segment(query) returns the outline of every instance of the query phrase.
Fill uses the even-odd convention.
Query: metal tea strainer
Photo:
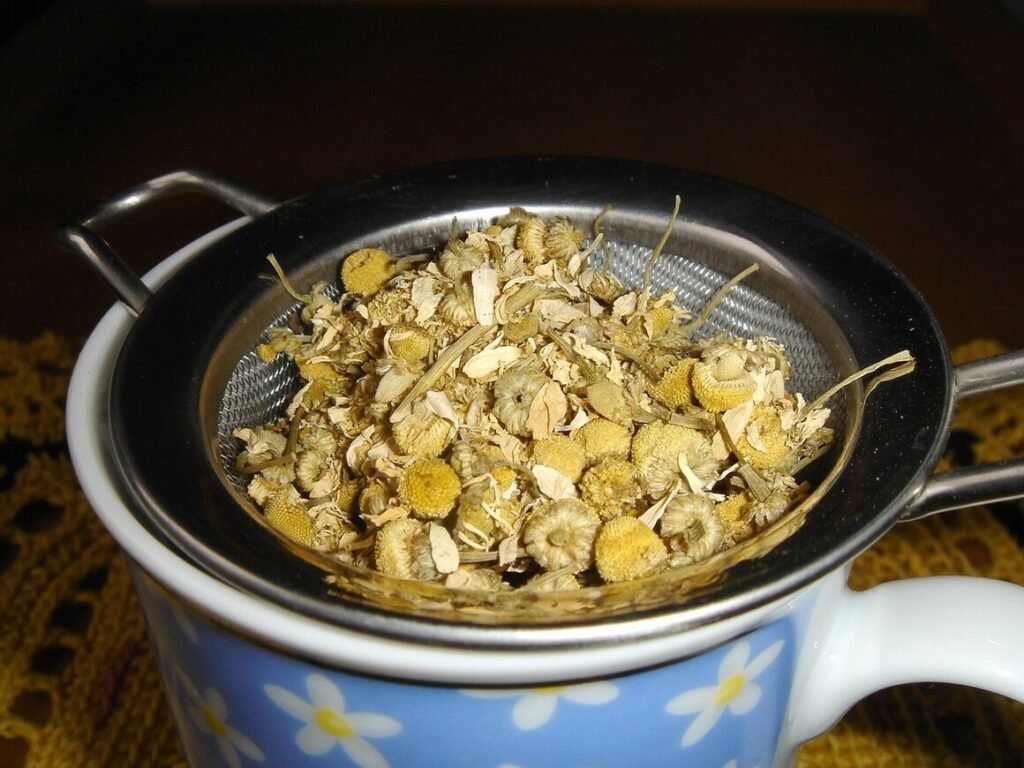
[[[777,600],[850,561],[897,521],[959,506],[1024,494],[1024,462],[1017,460],[930,478],[946,441],[954,402],[962,396],[1024,380],[1024,354],[1014,353],[953,370],[937,324],[919,294],[894,268],[861,241],[805,209],[754,189],[704,175],[639,162],[584,158],[506,158],[434,166],[377,177],[278,205],[207,172],[179,171],[127,191],[59,231],[60,240],[86,257],[138,315],[116,362],[109,400],[113,454],[139,520],[180,555],[232,585],[324,621],[426,642],[515,647],[560,646],[687,629]],[[298,305],[271,276],[265,256],[274,254],[294,286],[335,280],[343,256],[368,245],[399,255],[434,249],[445,242],[453,216],[462,230],[483,227],[515,205],[548,216],[561,213],[586,226],[609,203],[602,230],[612,252],[612,270],[626,285],[639,285],[646,258],[663,231],[677,193],[683,208],[652,278],[655,291],[671,288],[683,306],[697,311],[728,278],[755,262],[760,270],[729,293],[701,332],[773,336],[784,344],[795,371],[791,387],[812,399],[838,380],[894,352],[908,349],[918,363],[914,374],[885,384],[869,398],[857,383],[831,402],[836,439],[832,450],[804,475],[816,488],[798,512],[724,571],[681,570],[634,582],[554,595],[475,593],[398,580],[341,564],[291,543],[264,523],[233,466],[239,447],[231,431],[276,419],[297,387],[297,373],[288,361],[262,362],[253,350],[273,327],[294,323]],[[197,254],[152,295],[91,228],[158,196],[187,189],[199,189],[236,207],[251,218]]]

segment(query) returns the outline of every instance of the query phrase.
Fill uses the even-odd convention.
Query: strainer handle
[[[63,247],[82,257],[116,293],[120,300],[137,314],[142,312],[152,293],[141,279],[93,229],[158,199],[180,192],[199,192],[204,193],[249,216],[258,216],[276,207],[278,203],[243,187],[219,175],[204,170],[182,169],[152,179],[132,187],[99,203],[83,214],[60,226],[55,234],[56,241]]]
[[[919,519],[937,513],[970,506],[1003,501],[1024,497],[1024,458],[1015,458],[941,473],[931,478],[913,504],[900,518],[901,522]],[[956,400],[974,395],[1024,383],[1024,349],[960,365],[954,371],[954,396]]]

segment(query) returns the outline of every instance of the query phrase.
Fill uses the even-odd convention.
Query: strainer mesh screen
[[[801,392],[810,401],[837,380],[836,369],[831,359],[811,331],[783,306],[741,283],[730,291],[698,333],[698,338],[724,334],[744,337],[771,336],[783,344],[793,369],[787,388],[790,392]],[[296,303],[269,325],[250,350],[238,361],[227,382],[221,404],[218,423],[219,455],[226,475],[239,491],[245,491],[247,479],[234,469],[241,443],[232,437],[233,430],[240,427],[262,425],[279,417],[299,385],[296,368],[283,354],[266,364],[255,353],[255,344],[269,339],[269,330],[293,323],[300,305]],[[652,292],[656,295],[670,289],[674,290],[678,303],[696,315],[715,291],[733,276],[716,270],[693,258],[702,256],[699,245],[689,250],[689,258],[663,252],[652,275]],[[651,249],[643,246],[610,242],[611,270],[627,287],[639,288]],[[835,398],[830,426],[841,433],[843,412],[840,399]],[[327,292],[335,299],[340,291],[336,285]]]

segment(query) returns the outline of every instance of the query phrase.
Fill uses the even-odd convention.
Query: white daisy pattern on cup
[[[530,731],[539,728],[549,722],[556,710],[559,699],[582,705],[601,705],[606,704],[618,697],[619,689],[607,680],[594,682],[559,686],[547,686],[505,691],[465,690],[466,695],[482,698],[517,698],[512,711],[513,722],[519,730]]]
[[[249,738],[228,724],[229,709],[224,698],[215,688],[207,688],[202,694],[180,668],[176,676],[187,696],[184,708],[192,721],[201,731],[214,737],[225,764],[231,768],[239,768],[243,765],[240,754],[256,762],[263,762],[265,757],[261,749]]]
[[[269,684],[264,686],[265,693],[279,708],[306,724],[296,733],[295,742],[302,752],[315,756],[323,755],[331,751],[336,745],[341,747],[351,761],[360,768],[387,768],[389,764],[381,752],[366,739],[394,736],[403,730],[401,724],[387,715],[363,712],[348,712],[343,692],[326,676],[312,672],[306,677],[307,700],[280,686]]]
[[[745,715],[757,705],[762,696],[762,689],[753,681],[779,656],[785,641],[779,640],[768,647],[748,663],[751,649],[747,640],[736,643],[724,656],[718,668],[718,681],[716,685],[698,688],[677,695],[666,704],[665,709],[671,715],[686,715],[699,713],[683,734],[682,745],[688,747],[698,743],[717,723],[726,708],[734,715]]]

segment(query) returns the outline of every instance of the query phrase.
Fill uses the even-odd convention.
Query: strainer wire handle
[[[189,191],[204,193],[249,216],[262,215],[279,204],[215,173],[194,169],[182,169],[152,179],[132,187],[101,202],[83,214],[59,227],[55,235],[58,244],[82,257],[118,295],[119,299],[137,314],[142,312],[151,295],[150,291],[141,279],[94,229],[139,207],[169,195]]]
[[[1024,458],[1014,458],[977,466],[961,468],[937,474],[930,479],[915,502],[901,517],[901,521],[914,520],[941,512],[982,504],[1011,500],[1024,496]],[[955,396],[956,401],[966,397],[1024,383],[1024,349],[960,365],[954,370]]]

